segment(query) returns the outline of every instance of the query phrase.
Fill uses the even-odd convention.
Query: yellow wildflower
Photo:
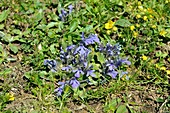
[[[141,4],[142,4],[139,0],[137,4],[138,4],[139,7]]]
[[[151,18],[153,18],[153,16],[151,15],[148,16]]]
[[[166,70],[166,67],[162,66],[161,68],[160,66],[160,70]]]
[[[165,3],[169,3],[170,1],[170,0],[166,0]]]
[[[147,56],[143,55],[142,58],[143,60],[147,60],[148,59]]]
[[[166,72],[169,76],[170,74],[170,70],[166,70]]]
[[[135,28],[135,26],[133,24],[131,27],[130,25],[130,30],[132,30],[132,32]]]
[[[141,26],[139,24],[135,24],[137,25],[135,26],[139,28]]]
[[[159,68],[159,65],[157,64],[155,64],[156,68]]]
[[[145,16],[144,15],[143,20],[147,21],[147,16]]]
[[[137,38],[136,37],[138,36],[138,32],[133,32],[133,37]]]
[[[140,5],[140,6],[137,7],[142,11],[143,10],[143,6]]]
[[[117,31],[118,29],[118,28],[114,26],[113,29],[113,31]]]
[[[143,12],[146,12],[148,10],[144,9],[143,8]]]
[[[166,37],[164,36],[168,33],[164,30],[162,30],[162,32],[161,30],[159,34],[164,37]]]
[[[141,16],[142,15],[138,14],[136,16],[137,19],[141,18]]]
[[[152,14],[153,12],[154,11],[150,8],[146,9],[148,10],[148,12]]]
[[[111,30],[108,30],[106,32],[109,36],[111,32]]]
[[[7,100],[11,101],[14,101],[15,99],[14,94],[12,93],[7,93],[7,96],[10,98]]]
[[[156,25],[154,25],[150,26],[154,29],[156,28]]]
[[[105,24],[105,29],[111,29],[113,26],[115,22],[114,22],[110,20],[109,19],[108,23]]]

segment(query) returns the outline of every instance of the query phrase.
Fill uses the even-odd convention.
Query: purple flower
[[[66,48],[67,51],[71,51],[75,46],[76,45],[71,45]]]
[[[68,7],[69,9],[69,13],[70,15],[73,9],[73,5],[70,5]]]
[[[97,76],[94,74],[94,70],[87,70],[87,72],[86,76],[88,77],[89,75],[93,77]]]
[[[88,65],[88,62],[86,61],[87,62],[83,62],[83,65],[85,69]]]
[[[61,96],[62,92],[63,94],[64,88],[66,83],[64,82],[59,82],[57,83],[61,86],[56,89],[53,91],[57,93],[57,96]]]
[[[96,34],[92,34],[88,36],[89,37],[84,39],[82,38],[84,43],[85,43],[86,46],[92,44],[94,44],[96,41],[96,43],[100,43],[100,41]]]
[[[85,55],[85,56],[89,54],[90,52],[90,50],[89,50],[85,47],[82,45],[81,45],[74,51],[74,55],[76,55],[78,52],[80,55],[81,56]]]
[[[80,76],[80,74],[84,74],[84,73],[81,69],[77,69],[72,71],[76,74],[74,76],[77,78],[81,77]]]
[[[116,77],[118,73],[119,72],[117,72],[114,70],[109,70],[107,73],[108,76],[109,74],[112,78],[116,78]]]
[[[83,41],[85,38],[84,33],[83,31],[81,37]]]
[[[112,60],[106,62],[106,65],[110,71],[111,70],[118,68],[115,66],[115,62]]]
[[[61,14],[59,14],[59,16],[60,20],[65,21],[65,17],[67,16],[67,12],[63,9],[61,9]]]
[[[62,70],[64,70],[68,72],[71,68],[72,70],[72,66],[68,65],[70,66],[62,67]]]
[[[44,61],[44,65],[49,66],[52,72],[56,72],[57,63],[56,60],[52,60],[46,59]]]
[[[71,88],[75,88],[79,87],[80,83],[79,80],[78,82],[76,78],[72,78],[69,82],[69,86],[70,85],[73,87]]]
[[[67,16],[67,12],[63,9],[61,9],[61,13],[63,17],[66,17]]]
[[[117,61],[116,66],[118,67],[122,65],[124,63],[128,65],[131,65],[131,62],[126,59],[128,58],[124,59],[121,59]]]

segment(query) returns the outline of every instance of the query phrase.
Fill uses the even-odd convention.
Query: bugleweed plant
[[[81,36],[82,39],[78,44],[74,45],[74,44],[69,46],[64,49],[61,46],[60,56],[59,61],[46,59],[44,61],[44,65],[45,65],[49,66],[52,72],[55,72],[62,71],[61,79],[62,80],[58,82],[59,87],[55,90],[57,96],[61,96],[64,91],[64,90],[67,85],[72,87],[73,88],[77,88],[82,84],[87,84],[82,86],[86,87],[84,86],[88,85],[96,85],[102,83],[103,81],[107,81],[111,78],[116,78],[119,74],[119,77],[121,77],[128,72],[120,70],[119,67],[123,64],[131,65],[130,64],[132,63],[126,59],[128,58],[122,59],[120,56],[121,45],[118,44],[112,45],[108,43],[105,45],[103,45],[97,35],[98,34],[90,34],[86,39],[83,32]],[[99,64],[96,63],[99,62]],[[128,80],[128,75],[127,78]]]

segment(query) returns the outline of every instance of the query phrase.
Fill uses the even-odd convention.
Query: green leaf
[[[16,54],[18,51],[18,47],[13,44],[9,44],[10,50]]]
[[[105,58],[103,54],[104,53],[98,53],[100,52],[96,53],[97,57],[97,59],[101,64],[105,63]]]
[[[126,19],[120,19],[116,21],[115,24],[116,25],[123,27],[128,27],[132,24]]]
[[[0,24],[0,29],[4,29],[4,24]]]
[[[21,33],[22,32],[18,29],[14,29],[13,31],[12,29],[12,33],[20,35]]]
[[[52,44],[50,47],[50,49],[51,53],[55,54],[56,52],[55,44]]]
[[[56,26],[57,24],[57,22],[50,22],[46,27],[46,28],[50,28]]]
[[[116,111],[116,113],[128,113],[128,110],[125,105],[120,105]]]
[[[71,33],[72,32],[78,27],[78,19],[73,19],[75,20],[72,20],[69,28]]]
[[[5,37],[5,35],[1,30],[0,32],[0,36],[1,38]]]
[[[10,10],[7,10],[3,11],[0,15],[0,22],[4,21],[7,17],[10,12]]]
[[[3,46],[1,44],[0,46],[0,52],[4,51],[3,50]]]
[[[44,14],[42,9],[38,10],[40,11],[35,15],[35,20],[36,22],[40,21],[43,17]]]

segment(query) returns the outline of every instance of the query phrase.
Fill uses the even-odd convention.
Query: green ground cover
[[[1,0],[0,5],[0,112],[5,113],[19,112],[26,113],[55,113],[59,112],[64,113],[89,113],[145,113],[169,113],[170,109],[170,90],[169,92],[170,73],[170,0],[153,0],[151,1],[145,0],[58,0]]]

